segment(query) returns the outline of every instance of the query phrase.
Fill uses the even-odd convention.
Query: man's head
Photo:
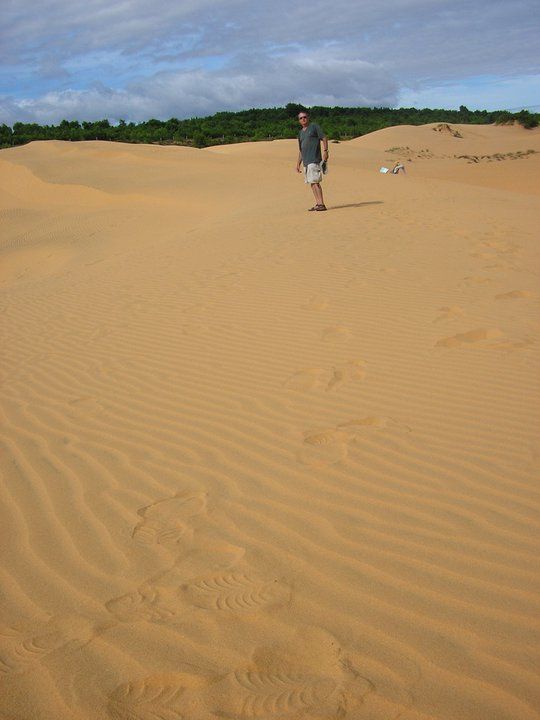
[[[301,111],[298,115],[298,119],[301,125],[301,126],[305,126],[310,123],[309,122],[309,114],[305,111]]]

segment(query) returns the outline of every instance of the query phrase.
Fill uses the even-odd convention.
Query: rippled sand
[[[538,621],[538,432],[540,131],[513,127],[429,126],[392,128],[330,147],[330,172],[324,184],[328,213],[308,213],[312,195],[294,171],[297,150],[294,140],[203,149],[44,141],[0,152],[2,396],[0,430],[3,624],[0,628],[0,717],[4,720],[391,720],[531,720],[538,717],[537,639]],[[381,175],[378,167],[402,159],[407,175]]]

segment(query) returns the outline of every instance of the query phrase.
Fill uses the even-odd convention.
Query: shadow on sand
[[[340,209],[360,207],[377,204],[384,204],[384,201],[369,201],[361,203],[353,204],[347,204],[335,206],[328,207],[328,211]]]

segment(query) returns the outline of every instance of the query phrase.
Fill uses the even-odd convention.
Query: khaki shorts
[[[314,184],[322,182],[323,174],[320,165],[317,163],[311,163],[306,167],[304,167],[304,179],[306,184]]]

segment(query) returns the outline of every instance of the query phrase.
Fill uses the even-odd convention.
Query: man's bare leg
[[[317,205],[324,205],[323,194],[321,186],[319,183],[314,183],[312,184],[311,185],[312,189],[315,199]]]

